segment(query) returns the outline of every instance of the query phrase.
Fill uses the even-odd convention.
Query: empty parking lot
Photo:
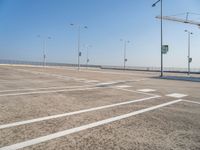
[[[0,149],[4,150],[9,149],[88,149],[153,149],[200,149],[200,84],[196,82],[169,80],[160,79],[156,78],[159,74],[155,72],[125,71],[104,70],[98,69],[83,69],[79,71],[73,68],[65,67],[47,67],[4,65],[0,65]]]

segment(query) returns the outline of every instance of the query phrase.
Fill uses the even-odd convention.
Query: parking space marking
[[[119,88],[115,87],[114,89],[124,90],[125,91],[136,93],[138,93],[151,96],[158,96],[158,95],[150,93],[141,92],[133,90],[131,90],[123,88]]]
[[[157,90],[154,89],[140,89],[136,91],[143,92],[153,92]]]
[[[58,132],[44,136],[29,140],[19,143],[14,144],[9,146],[7,146],[0,148],[0,150],[15,150],[23,148],[34,145],[41,143],[46,142],[50,140],[56,139],[67,135],[75,133],[92,128],[104,125],[117,121],[134,116],[140,114],[154,110],[167,106],[183,101],[180,99],[172,101],[147,108],[136,111],[126,114],[114,117],[99,121],[85,125],[78,127],[73,128]]]
[[[57,90],[51,91],[53,90],[45,91],[40,91],[30,92],[16,93],[4,94],[0,94],[0,97],[11,96],[27,95],[37,94],[41,94],[54,93],[62,92],[75,91],[90,90],[101,88],[102,87],[87,87],[85,88],[79,88],[71,89]],[[104,88],[106,88],[105,86]]]
[[[68,76],[55,74],[49,73],[38,71],[32,71],[24,69],[17,69],[15,70],[22,71],[34,74],[38,75],[39,74],[40,74],[52,77],[56,77],[60,79],[71,80],[73,80],[81,82],[89,81],[91,81],[86,79],[73,77]]]
[[[119,86],[115,86],[118,88],[128,88],[133,86],[125,85],[121,85]]]
[[[67,86],[57,87],[53,86],[55,87],[51,87],[37,88],[32,88],[24,89],[26,88],[22,89],[8,90],[1,90],[0,93],[9,92],[25,91],[34,91],[41,90],[56,89],[68,89],[72,88],[70,89],[76,88],[80,88],[89,86],[91,85],[86,85],[82,86]]]
[[[97,80],[87,80],[89,81],[85,81],[85,83],[96,83],[100,81]]]
[[[61,78],[61,79],[66,78],[69,80],[70,79],[77,81],[85,82],[90,81],[88,82],[93,81],[95,80],[82,79],[80,78],[66,76],[54,74],[52,74],[36,71],[32,71],[24,69],[17,69],[17,70],[21,71],[19,70],[23,71],[35,74],[43,74],[49,76],[53,76]],[[141,78],[139,79],[138,79],[132,81],[138,81],[136,82],[147,80],[147,78]],[[97,71],[98,73],[102,73],[102,71]],[[88,71],[91,72],[97,72],[95,71]],[[128,74],[131,75],[135,75],[133,74]],[[122,73],[118,73],[116,74],[120,74]],[[63,69],[61,68],[60,68],[58,69]],[[83,71],[82,69],[81,71]],[[105,73],[104,71],[103,73]],[[124,74],[123,72],[122,74]]]
[[[110,108],[123,105],[139,102],[146,101],[152,99],[158,98],[162,96],[153,96],[155,97],[151,97],[139,99],[135,100],[127,101],[119,103],[97,107],[86,109],[81,110],[77,111],[71,112],[55,115],[44,117],[28,120],[17,122],[12,123],[8,124],[0,125],[0,129],[3,129],[17,126],[22,125],[38,122],[52,119],[63,117],[79,114],[89,112],[103,109]]]
[[[171,93],[173,94],[169,94],[165,96],[176,98],[180,98],[188,96],[188,95],[183,94],[179,93]]]
[[[188,100],[183,99],[185,100],[182,101],[187,102],[200,105],[200,102]]]

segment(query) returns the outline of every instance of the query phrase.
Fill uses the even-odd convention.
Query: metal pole
[[[162,4],[162,0],[160,1],[161,3],[161,75],[159,76],[163,77],[163,55],[162,51],[163,39],[163,10],[162,6],[163,8]]]
[[[45,55],[46,47],[46,42],[44,38],[43,43],[43,66],[47,65],[46,64],[46,53]]]
[[[124,41],[124,69],[125,71],[126,63],[126,41]]]
[[[88,47],[86,48],[87,50],[87,54],[86,58],[87,56],[86,64],[87,70],[88,68],[88,60],[89,62],[88,53]]]
[[[190,34],[191,34],[188,30],[188,75],[190,75]]]
[[[80,68],[80,24],[78,27],[78,72]]]

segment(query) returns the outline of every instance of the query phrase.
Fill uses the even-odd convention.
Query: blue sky
[[[90,64],[115,65],[123,65],[123,44],[120,39],[126,39],[131,41],[127,46],[127,56],[128,60],[127,65],[132,66],[147,66],[151,67],[160,66],[160,27],[159,20],[155,19],[155,15],[159,15],[159,6],[152,8],[151,6],[156,0],[0,0],[0,59],[12,59],[38,61],[42,61],[42,39],[37,37],[39,33],[43,39],[51,35],[52,39],[47,41],[47,61],[54,62],[77,63],[77,30],[68,24],[73,23],[89,26],[87,30],[81,29],[81,50],[82,52],[81,63],[86,63],[86,51],[83,45],[88,44],[93,46],[89,50]],[[187,36],[184,30],[187,29],[194,32],[191,41],[191,55],[193,58],[192,67],[200,68],[200,30],[195,26],[172,22],[164,21],[164,44],[168,44],[170,48],[168,54],[164,56],[164,63],[166,67],[187,67]],[[187,12],[191,12],[200,13],[200,0],[163,0],[164,10],[164,15],[170,15]],[[195,19],[200,21],[200,16],[194,16]]]

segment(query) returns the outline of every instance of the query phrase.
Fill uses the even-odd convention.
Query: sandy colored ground
[[[166,96],[167,94],[178,93],[189,95],[181,99],[191,100],[196,102],[200,102],[200,84],[196,82],[180,81],[157,79],[158,73],[146,72],[119,71],[94,69],[78,71],[72,68],[60,67],[49,67],[45,68],[39,67],[11,66],[0,66],[0,125],[42,117],[80,110],[122,102],[144,98],[151,97],[155,94],[162,97],[152,99],[145,101],[98,110],[90,112],[33,123],[4,129],[0,129],[0,147],[8,146],[17,143],[47,135],[61,131],[117,116],[179,99]],[[100,150],[121,149],[128,150],[149,149],[153,150],[160,149],[164,149],[169,150],[174,149],[178,150],[187,149],[192,149],[196,150],[200,149],[200,104],[192,103],[183,101],[178,103],[134,116],[90,129],[55,139],[42,143],[24,148],[26,150],[38,149],[45,150],[69,150],[93,150],[95,149]],[[157,90],[149,94],[136,92],[140,89],[154,89]],[[118,86],[129,85],[125,90],[118,89]],[[65,91],[52,92],[56,90],[63,90]]]

